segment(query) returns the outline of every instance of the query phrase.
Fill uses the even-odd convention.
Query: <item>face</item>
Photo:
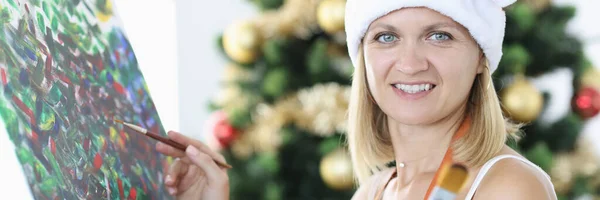
[[[391,13],[374,21],[368,29],[363,42],[367,79],[370,91],[380,108],[390,117],[398,123],[415,125],[433,123],[455,112],[466,103],[471,88],[476,75],[484,70],[484,58],[476,42],[465,28],[451,19],[435,11],[425,8],[404,8]]]

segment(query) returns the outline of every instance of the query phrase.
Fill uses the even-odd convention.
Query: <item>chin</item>
[[[403,124],[408,125],[421,125],[430,124],[435,122],[442,118],[442,117],[438,115],[441,113],[434,114],[436,113],[416,112],[404,112],[400,113],[394,113],[388,114],[391,120],[394,120],[394,122]]]

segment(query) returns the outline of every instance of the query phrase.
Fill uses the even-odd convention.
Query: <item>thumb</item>
[[[218,184],[216,185],[228,184],[228,178],[227,176],[215,162],[212,157],[207,154],[202,152],[192,145],[189,145],[186,150],[186,154],[192,163],[198,166],[204,173],[208,180],[208,185]]]

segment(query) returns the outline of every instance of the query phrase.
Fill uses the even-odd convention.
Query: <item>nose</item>
[[[429,66],[423,53],[421,48],[416,43],[401,45],[400,50],[399,56],[395,64],[395,69],[403,73],[410,75],[416,74],[423,71],[427,70]]]

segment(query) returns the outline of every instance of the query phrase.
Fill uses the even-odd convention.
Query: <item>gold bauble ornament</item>
[[[600,70],[594,67],[590,67],[584,72],[581,78],[581,85],[586,86],[590,86],[595,88],[598,90],[600,90]]]
[[[317,21],[320,27],[329,34],[333,34],[338,32],[344,30],[345,7],[346,1],[344,0],[323,0],[319,5],[317,9]]]
[[[226,83],[231,83],[239,81],[246,81],[250,80],[252,75],[251,71],[235,63],[230,63],[225,66],[225,67],[221,80]]]
[[[321,160],[320,165],[320,174],[323,180],[327,186],[333,189],[340,190],[344,190],[351,189],[354,184],[352,162],[351,164],[351,159],[345,150],[341,148],[339,148],[328,154]]]
[[[533,9],[536,13],[546,9],[547,8],[551,5],[551,0],[523,0],[523,2]]]
[[[512,119],[523,122],[529,122],[534,120],[538,117],[542,110],[543,102],[543,97],[540,91],[522,76],[517,75],[513,84],[503,90],[501,97],[505,110]]]
[[[263,39],[258,29],[255,24],[251,21],[239,21],[232,24],[225,29],[223,36],[223,46],[226,53],[231,59],[237,62],[245,64],[250,63],[256,60],[259,54],[260,47],[262,43]]]
[[[556,156],[555,155],[554,159],[554,164],[550,170],[550,175],[552,178],[552,182],[555,187],[555,190],[560,193],[564,193],[568,192],[570,188],[573,183],[573,179],[574,173],[573,165],[571,162],[571,155],[567,154],[560,154]]]

